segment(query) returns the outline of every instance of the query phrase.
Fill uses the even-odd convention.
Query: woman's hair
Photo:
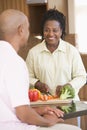
[[[46,22],[46,21],[51,20],[55,20],[59,22],[60,23],[60,27],[62,30],[62,34],[61,36],[62,40],[65,34],[65,16],[63,15],[64,14],[59,11],[55,9],[50,9],[47,11],[46,12],[43,16],[41,26],[42,33],[41,31],[42,39],[43,41],[43,34],[44,26]]]

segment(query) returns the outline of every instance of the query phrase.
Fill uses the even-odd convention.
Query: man
[[[33,108],[30,106],[30,102],[28,96],[28,84],[29,86],[28,71],[26,65],[23,59],[18,55],[19,49],[20,49],[25,46],[26,46],[29,35],[29,25],[27,17],[21,12],[17,10],[11,9],[9,9],[1,13],[0,18],[0,129],[3,130],[37,130],[42,130],[42,129],[46,130],[50,129],[55,130],[60,129],[65,130],[72,129],[77,130],[81,130],[77,127],[63,124],[56,124],[63,121],[64,120],[60,117],[63,117],[63,112],[58,109],[53,109],[49,107],[43,107]]]

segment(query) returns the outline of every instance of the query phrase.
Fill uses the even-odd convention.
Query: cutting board
[[[45,101],[37,100],[39,101],[30,102],[31,106],[37,106],[48,105],[52,105],[63,104],[72,103],[73,100],[71,99],[62,100],[58,99],[52,99],[50,100]]]

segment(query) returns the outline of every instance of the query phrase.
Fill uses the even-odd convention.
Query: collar
[[[64,40],[60,39],[59,45],[57,49],[54,51],[60,51],[65,53],[66,51],[66,42]],[[42,47],[41,52],[47,51],[45,52],[49,52],[49,50],[47,49],[45,40],[42,41],[42,45],[41,49]]]

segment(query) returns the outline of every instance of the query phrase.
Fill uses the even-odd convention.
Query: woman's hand
[[[47,93],[49,90],[49,89],[48,85],[39,81],[37,83],[36,81],[35,88],[37,89],[41,92],[43,93]]]
[[[68,83],[66,84],[62,86],[63,85],[58,85],[56,88],[56,95],[59,97],[61,93],[61,90],[63,87],[69,85],[67,86],[73,87]]]
[[[59,98],[61,91],[61,90],[63,86],[62,85],[58,85],[56,88],[56,94]]]

